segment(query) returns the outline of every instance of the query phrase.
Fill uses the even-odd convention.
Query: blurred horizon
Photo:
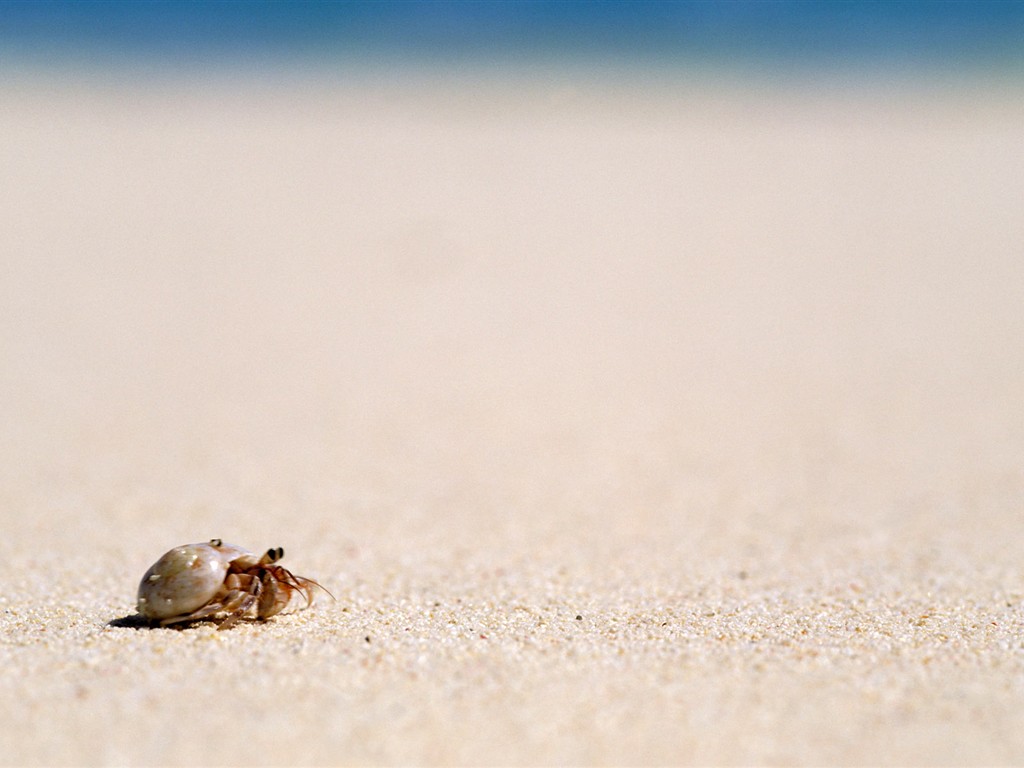
[[[774,2],[656,2],[648,0],[633,2],[506,2],[499,0],[416,2],[296,2],[190,2],[182,0],[83,2],[10,0],[0,5],[0,64],[14,69],[78,67],[170,71],[200,67],[240,69],[270,65],[329,71],[354,65],[497,66],[544,64],[651,66],[679,70],[802,72],[845,70],[890,73],[972,71],[1018,73],[1024,70],[1024,3],[980,0],[973,2],[837,2],[778,0]]]

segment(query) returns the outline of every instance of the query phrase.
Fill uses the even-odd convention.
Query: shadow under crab
[[[131,614],[108,621],[105,626],[116,628],[137,629],[135,630],[153,628],[153,622],[140,614]]]
[[[210,616],[188,620],[184,619],[170,623],[148,618],[140,613],[136,613],[112,619],[104,625],[111,628],[139,630],[158,630],[182,631],[205,625],[217,625],[219,629],[223,627],[225,617]],[[267,623],[267,620],[249,616],[237,619],[230,626],[237,624],[250,624],[255,625]]]

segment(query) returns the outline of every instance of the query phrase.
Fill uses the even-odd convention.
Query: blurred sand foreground
[[[0,509],[5,557],[0,622],[0,762],[7,764],[837,764],[992,764],[1024,761],[1024,215],[1024,93],[1009,89],[756,89],[661,82],[548,81],[431,81],[428,76],[331,83],[10,81],[0,92]],[[321,581],[339,598],[261,625],[155,631],[108,624],[133,614],[137,579],[170,546],[215,537],[256,549],[283,545],[286,566]]]

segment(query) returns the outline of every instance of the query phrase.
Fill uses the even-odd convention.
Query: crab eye
[[[275,562],[283,558],[284,552],[282,547],[268,549],[266,557],[271,562]]]
[[[222,545],[222,539],[218,538],[215,538],[210,540],[209,544],[214,547],[221,547]]]

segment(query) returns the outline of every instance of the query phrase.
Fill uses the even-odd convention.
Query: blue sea
[[[745,69],[842,67],[1019,70],[1024,59],[1024,2],[908,2],[740,0],[722,2],[501,0],[367,1],[188,2],[184,0],[124,1],[8,0],[0,3],[0,62],[48,66],[86,62],[103,66],[254,65],[283,61],[328,69],[358,62],[466,63],[503,64],[521,61],[580,62]]]

